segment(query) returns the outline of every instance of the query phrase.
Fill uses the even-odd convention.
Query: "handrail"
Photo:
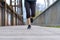
[[[20,15],[17,14],[15,11],[12,10],[11,6],[8,5],[8,4],[5,5],[7,6],[8,9],[10,9],[13,12],[13,14],[15,14],[22,21],[22,19],[21,18],[23,17]],[[6,3],[6,2],[5,2]]]
[[[10,6],[4,1],[0,0],[0,7],[2,7],[9,10],[6,11],[10,10],[12,13],[9,13],[15,15],[15,17],[17,17],[22,23],[23,24],[24,24],[23,21],[22,17],[23,19],[22,15],[18,15],[11,7],[12,6]],[[2,1],[4,4],[5,5],[1,5]],[[6,7],[5,8],[5,6],[6,6]]]
[[[54,5],[58,2],[60,1],[60,0],[58,0],[55,2],[50,6],[46,9],[39,15],[33,20],[35,20],[41,15]]]

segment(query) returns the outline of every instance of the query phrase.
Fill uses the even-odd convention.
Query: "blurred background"
[[[41,11],[42,12],[51,5],[57,0],[37,0],[36,5],[36,16],[40,15]],[[23,20],[26,24],[26,13],[24,5],[24,0],[22,0],[23,12],[23,18],[24,18]],[[20,13],[21,12],[19,8],[18,7],[18,12],[16,9],[16,12]],[[8,0],[6,0],[7,4],[10,5],[9,1],[11,0]],[[19,0],[18,0],[16,0],[16,2],[16,5],[20,4],[18,3],[17,2],[19,2]],[[13,6],[15,2],[15,0],[12,0],[13,1],[12,4]],[[10,19],[9,18],[9,20],[10,20]]]
[[[24,24],[26,24],[26,11],[24,6],[24,0],[2,0],[2,1],[5,1],[8,6],[10,6],[10,7],[7,7],[7,11],[8,9],[12,12],[11,9],[8,8],[12,8],[13,11],[17,13],[12,15],[12,14],[5,14],[9,16],[6,16],[7,17],[7,20],[5,19],[6,21],[3,20],[4,22],[0,22],[1,23],[4,24],[4,22],[6,23],[8,21],[8,23],[6,25],[8,24],[8,25],[11,25],[12,24],[13,25],[13,24],[22,24],[22,21],[23,21]],[[43,13],[42,12],[44,12],[47,8],[49,8],[52,4],[54,4],[57,0],[37,0],[37,2],[36,2],[36,15],[34,19],[38,16]],[[19,18],[21,19],[18,15],[22,16],[22,21],[19,21]],[[2,3],[2,5],[5,3]],[[14,15],[14,17],[12,17]],[[17,16],[16,18],[15,16]],[[4,10],[4,9],[2,8]],[[17,15],[17,14],[19,14]],[[3,18],[4,19],[4,17]],[[8,11],[9,12],[9,11]],[[3,15],[3,14],[2,14]],[[18,17],[18,18],[17,18]],[[1,18],[0,18],[1,19]],[[0,20],[1,21],[1,20]]]

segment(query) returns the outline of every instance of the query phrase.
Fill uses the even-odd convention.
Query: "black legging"
[[[25,5],[26,11],[26,17],[29,18],[31,17],[35,17],[35,12],[36,2],[31,2],[33,1],[29,2],[31,1],[25,1]],[[31,10],[31,16],[30,13],[30,8]]]

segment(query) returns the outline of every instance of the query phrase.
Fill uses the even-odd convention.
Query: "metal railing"
[[[2,1],[0,0],[0,26],[7,26],[11,25],[9,26],[15,25],[19,25],[23,24],[23,19],[21,15],[19,15],[14,11],[13,11],[12,7],[8,5],[5,1]],[[16,19],[18,20],[15,20]]]

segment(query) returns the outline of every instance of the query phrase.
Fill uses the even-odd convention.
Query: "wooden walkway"
[[[22,26],[24,25],[20,26],[12,26],[0,27],[0,40],[60,40],[60,28],[51,28],[47,27],[37,26],[32,25],[32,28],[31,29],[27,29],[27,25]]]

